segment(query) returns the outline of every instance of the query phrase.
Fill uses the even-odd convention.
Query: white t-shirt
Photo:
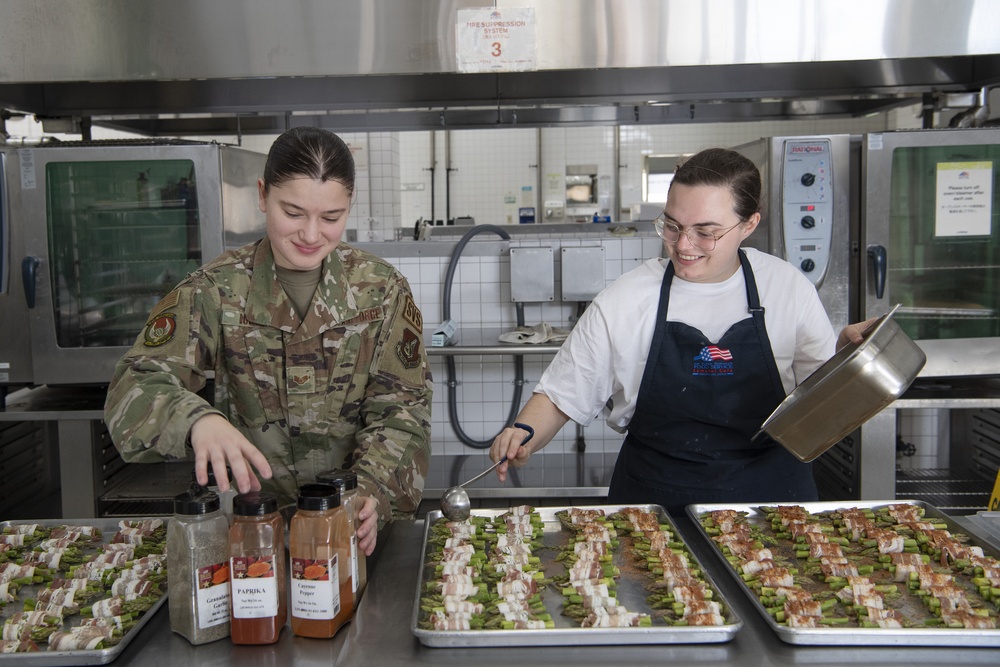
[[[653,258],[625,274],[600,293],[589,306],[533,390],[544,394],[575,422],[589,426],[611,397],[614,406],[606,422],[614,429],[623,433],[632,417],[655,326],[658,298],[668,259]],[[766,330],[786,395],[834,354],[837,337],[813,284],[793,266],[782,259],[745,247],[765,313]],[[694,283],[673,277],[667,319],[682,322],[703,332],[715,344],[733,324],[749,316],[744,277],[742,268],[722,283]]]

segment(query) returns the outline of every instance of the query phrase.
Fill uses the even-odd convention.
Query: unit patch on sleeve
[[[422,331],[422,314],[415,304],[411,296],[407,293],[405,302],[402,309],[402,314],[405,320],[415,328],[418,332]]]
[[[396,353],[405,369],[412,369],[420,365],[421,361],[420,350],[420,337],[408,328],[404,328],[401,340],[396,344],[395,349]]]
[[[171,312],[162,312],[156,316],[153,320],[148,323],[144,332],[144,345],[150,347],[155,347],[160,346],[170,341],[174,336],[177,327],[176,322],[176,315]]]

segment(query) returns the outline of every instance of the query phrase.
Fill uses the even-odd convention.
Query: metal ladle
[[[471,511],[471,504],[469,496],[464,487],[480,479],[491,472],[508,459],[506,455],[490,467],[479,474],[460,485],[451,487],[443,494],[440,500],[440,505],[444,516],[451,521],[463,521],[469,518]],[[534,434],[533,428],[525,424],[519,423],[513,423],[514,427],[527,431],[528,435],[524,438],[520,446],[523,446],[530,441]]]

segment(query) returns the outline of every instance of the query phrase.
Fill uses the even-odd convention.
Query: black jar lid
[[[260,516],[276,512],[278,511],[278,501],[277,496],[273,493],[265,491],[253,491],[236,495],[233,500],[233,514],[244,516]]]
[[[219,497],[215,492],[198,489],[191,489],[174,497],[173,506],[175,515],[203,515],[220,509],[221,505]]]
[[[212,466],[210,465],[207,471],[208,476],[208,480],[207,487],[217,487],[218,483]],[[227,466],[225,470],[226,474],[227,481],[232,481],[231,469]]]
[[[332,484],[338,487],[342,493],[356,489],[358,485],[357,475],[354,471],[347,469],[336,469],[322,472],[317,475],[317,482],[328,484]]]
[[[322,483],[309,483],[301,486],[299,492],[297,503],[297,508],[312,511],[322,511],[332,509],[340,506],[340,491],[335,485]]]
[[[201,488],[217,487],[218,485],[213,468],[210,464],[207,469],[207,476],[208,480],[206,486]],[[191,473],[192,486],[198,485],[197,482],[196,473],[193,469]],[[231,469],[227,465],[226,472],[227,480],[232,481]]]

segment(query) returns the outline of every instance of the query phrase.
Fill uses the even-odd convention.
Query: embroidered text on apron
[[[694,503],[796,501],[810,501],[818,498],[810,464],[801,463],[774,440],[750,443],[753,436],[785,396],[765,327],[764,314],[749,261],[741,250],[739,256],[745,279],[748,304],[752,317],[733,324],[715,346],[697,329],[679,322],[668,322],[666,317],[674,268],[668,263],[661,288],[655,331],[637,397],[636,408],[611,481],[608,499],[609,504],[661,504],[671,513],[683,512],[684,506]]]

